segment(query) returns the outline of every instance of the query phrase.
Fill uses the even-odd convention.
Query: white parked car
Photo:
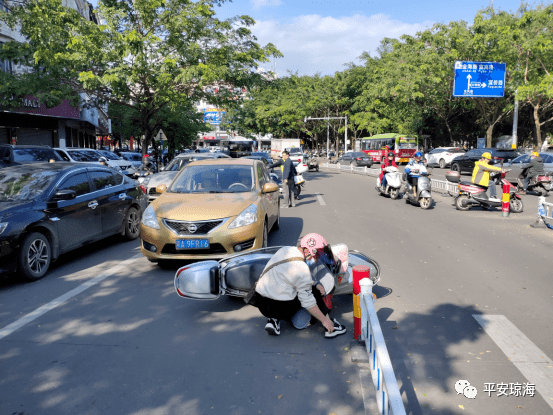
[[[123,161],[125,169],[124,170],[119,167],[120,161],[116,160],[111,160],[99,151],[94,149],[84,148],[69,147],[67,148],[54,148],[57,154],[62,157],[63,160],[73,162],[82,162],[100,165],[99,160],[100,157],[106,157],[109,166],[121,171],[122,173],[127,175],[131,173],[131,163],[127,161]]]
[[[439,147],[431,151],[424,156],[429,166],[439,166],[440,168],[444,168],[451,165],[451,161],[456,157],[465,153],[464,149],[457,147]]]
[[[125,159],[110,151],[104,150],[96,150],[109,161],[107,161],[109,166],[114,167],[120,169],[123,174],[128,175],[134,172],[133,163]]]

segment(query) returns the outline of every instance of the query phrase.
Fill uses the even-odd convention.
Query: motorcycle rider
[[[533,152],[531,156],[531,161],[529,166],[526,170],[526,175],[523,182],[523,195],[527,192],[528,185],[532,177],[540,175],[545,175],[544,165],[543,161],[538,152]]]
[[[103,166],[109,167],[108,162],[107,164],[107,159],[104,157],[100,157],[98,160],[99,164]]]
[[[146,153],[143,157],[142,161],[142,165],[138,168],[138,172],[144,172],[146,176],[147,175],[150,175],[154,173],[154,168],[153,164],[150,160],[150,156]]]
[[[393,152],[389,152],[386,159],[384,161],[381,165],[380,181],[382,189],[386,189],[387,181],[386,177],[385,172],[386,167],[392,166],[397,168],[397,165],[395,161],[395,156]]]
[[[411,185],[413,189],[415,197],[417,193],[417,189],[418,179],[421,173],[426,172],[426,168],[425,163],[422,159],[422,153],[419,151],[415,153],[414,157],[407,165],[404,171],[407,176],[407,180]],[[404,197],[407,198],[407,192]]]
[[[491,198],[495,199],[497,194],[496,189],[495,182],[489,182],[490,172],[500,172],[502,171],[501,167],[498,167],[490,165],[489,162],[491,159],[491,153],[487,152],[484,152],[481,157],[479,161],[475,162],[475,166],[473,170],[471,182],[476,185],[489,189],[490,197]]]
[[[335,319],[331,320],[328,315],[330,310],[326,305],[322,297],[326,293],[323,286],[315,283],[312,277],[309,266],[316,262],[318,258],[328,257],[331,253],[330,248],[326,241],[320,234],[310,233],[302,238],[298,247],[283,247],[279,249],[267,264],[260,278],[256,284],[252,303],[268,319],[265,329],[270,335],[280,335],[280,320],[291,320],[294,315],[304,307],[314,318],[320,321],[325,328],[325,338],[332,338],[345,333],[347,329]]]

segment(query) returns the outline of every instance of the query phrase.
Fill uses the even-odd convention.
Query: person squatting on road
[[[291,321],[293,316],[304,307],[314,318],[320,321],[325,328],[325,338],[332,338],[345,333],[347,329],[335,319],[331,320],[328,315],[330,310],[323,301],[324,288],[313,280],[308,264],[313,264],[320,256],[329,256],[330,248],[325,240],[320,234],[310,233],[302,238],[299,247],[283,247],[279,249],[267,264],[255,287],[254,298],[249,303],[257,307],[268,320],[265,329],[270,335],[280,335],[280,320],[286,320]]]
[[[538,152],[533,152],[531,156],[531,160],[528,168],[526,171],[526,175],[523,182],[523,192],[526,193],[531,178],[540,175],[545,175],[544,164]]]
[[[479,186],[489,189],[490,198],[495,199],[497,194],[496,190],[495,181],[490,183],[489,179],[490,175],[490,172],[501,172],[503,168],[490,165],[489,162],[491,159],[491,153],[487,152],[484,152],[481,157],[479,161],[475,162],[475,166],[473,170],[472,177],[472,183]]]
[[[422,159],[422,152],[416,152],[413,159],[408,163],[404,171],[406,173],[408,182],[410,183],[413,189],[415,197],[417,194],[417,189],[418,179],[421,173],[426,172],[426,167],[424,162]],[[407,197],[407,195],[404,196]]]
[[[397,163],[396,165],[394,153],[390,152],[389,151],[387,158],[381,164],[380,182],[383,189],[386,189],[387,181],[385,173],[385,168],[391,166],[398,168],[397,167]]]
[[[269,169],[280,166],[282,166],[282,182],[284,198],[284,204],[281,208],[295,207],[295,188],[294,177],[298,174],[292,161],[289,157],[289,152],[285,150],[282,153],[282,159],[281,159],[274,163],[269,165],[268,168]]]

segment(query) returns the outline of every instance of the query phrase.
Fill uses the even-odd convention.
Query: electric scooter
[[[430,173],[426,171],[426,167],[422,166],[419,171],[419,176],[417,181],[417,185],[416,194],[412,186],[407,179],[406,173],[403,174],[403,179],[405,182],[404,198],[406,203],[419,204],[420,207],[425,210],[429,208],[432,205],[433,201],[431,194],[431,183],[429,177]]]
[[[389,196],[394,200],[398,198],[400,193],[401,183],[399,171],[396,167],[392,166],[385,167],[386,188],[382,187],[380,177],[377,180],[376,186],[376,190],[382,195]]]

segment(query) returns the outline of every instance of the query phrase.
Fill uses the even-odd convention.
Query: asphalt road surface
[[[24,284],[11,277],[0,280],[0,413],[5,414],[333,414],[340,415],[365,413],[358,367],[351,362],[350,347],[353,327],[352,296],[335,297],[332,315],[347,326],[348,334],[331,340],[325,339],[320,324],[300,331],[283,322],[281,337],[271,337],[262,329],[266,321],[256,309],[236,299],[224,298],[214,301],[181,300],[173,290],[173,276],[180,263],[166,270],[141,258],[136,241],[124,243],[115,237],[63,256],[42,281]],[[427,210],[379,196],[374,188],[375,178],[323,170],[304,174],[307,182],[295,209],[282,210],[281,229],[269,236],[270,245],[293,245],[307,232],[320,232],[330,243],[344,243],[378,260],[382,271],[376,306],[407,414],[553,414],[553,338],[552,231],[528,227],[535,219],[538,198],[524,195],[525,213],[502,218],[501,210],[456,212],[450,198],[436,195],[434,208]],[[478,390],[473,400],[455,391],[457,380],[466,380]]]

